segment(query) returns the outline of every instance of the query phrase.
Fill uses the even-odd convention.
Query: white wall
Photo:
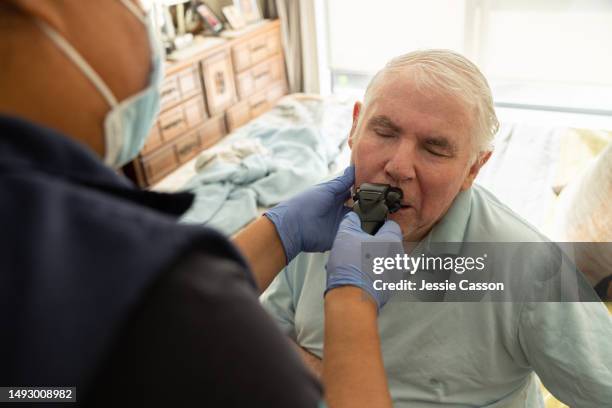
[[[464,51],[465,0],[429,0],[425,1],[393,0],[327,0],[329,44],[329,61],[331,68],[340,70],[374,72],[383,66],[389,59],[402,53],[421,48],[449,48],[460,52]]]

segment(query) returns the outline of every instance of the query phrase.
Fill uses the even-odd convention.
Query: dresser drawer
[[[202,68],[206,97],[207,102],[210,114],[214,115],[221,112],[235,102],[236,98],[235,88],[233,78],[233,69],[229,52],[223,52],[202,61]]]
[[[253,77],[255,89],[258,90],[265,88],[272,80],[271,61],[266,61],[252,68],[251,71]]]
[[[249,97],[250,113],[251,118],[254,118],[262,114],[274,106],[277,101],[288,92],[284,82],[278,82],[266,88],[264,91],[259,92],[250,98]]]
[[[206,120],[208,116],[206,112],[204,101],[202,95],[200,95],[187,101],[183,104],[184,112],[185,117],[188,128],[193,128],[200,124]]]
[[[266,111],[271,107],[268,97],[268,91],[263,91],[265,92],[260,92],[249,98],[250,114],[252,118],[256,117],[260,115]]]
[[[249,68],[251,64],[249,43],[243,43],[243,44],[233,47],[232,51],[232,55],[234,66],[236,72],[240,72],[244,70]]]
[[[224,137],[227,133],[224,121],[223,115],[218,115],[208,120],[196,129],[177,139],[174,144],[175,150],[178,160],[181,164],[186,162],[193,158],[201,150],[214,144]]]
[[[169,145],[162,148],[149,156],[142,158],[142,166],[148,183],[150,184],[168,174],[178,166],[179,162],[173,145]]]
[[[276,59],[269,59],[238,75],[237,79],[238,81],[238,91],[241,98],[242,99],[249,97],[255,92],[263,89],[275,79],[275,76],[278,77],[280,73],[278,71],[278,63]]]
[[[266,43],[268,51],[268,55],[276,54],[281,52],[281,44],[280,33],[279,29],[275,29],[267,34],[266,39]]]
[[[147,153],[152,151],[159,147],[162,143],[161,136],[159,130],[158,122],[155,122],[153,125],[148,137],[140,153]]]
[[[160,105],[161,111],[167,110],[184,100],[202,93],[202,89],[198,64],[195,63],[179,71],[164,78],[160,90]]]
[[[182,99],[185,99],[200,93],[202,92],[202,88],[200,80],[199,69],[197,63],[191,65],[188,69],[183,70],[176,74],[179,85],[180,90]]]
[[[175,138],[184,132],[188,128],[184,113],[182,106],[178,106],[159,115],[159,125],[162,141],[167,142]]]
[[[229,131],[231,132],[237,128],[248,122],[251,118],[249,101],[246,100],[233,106],[227,110],[226,115],[227,126]]]
[[[242,73],[237,76],[237,83],[238,93],[241,99],[243,99],[251,95],[255,90],[255,86],[251,71],[249,70]]]
[[[250,60],[251,64],[255,64],[263,60],[268,57],[269,53],[268,44],[268,39],[267,35],[259,35],[249,41]]]
[[[286,84],[284,81],[276,84],[268,88],[267,95],[267,99],[270,104],[273,105],[283,96],[287,93],[287,89]]]
[[[202,95],[198,94],[197,96],[160,114],[158,121],[155,124],[140,154],[147,154],[157,149],[163,144],[167,144],[184,135],[189,129],[193,129],[205,122],[208,117]]]
[[[200,151],[201,147],[201,143],[200,134],[199,130],[194,130],[179,138],[174,144],[176,153],[178,160],[181,164],[186,162],[192,158]]]
[[[284,95],[286,94],[286,87],[284,82],[279,82],[275,84],[249,98],[250,117],[254,118],[262,114],[274,106],[277,101]]]
[[[217,116],[212,118],[205,123],[200,129],[200,136],[202,143],[202,148],[206,148],[216,143],[224,137],[227,133],[223,114]]]
[[[181,101],[181,95],[177,79],[175,75],[172,75],[165,78],[162,83],[160,90],[160,106],[161,110],[167,109],[167,108],[176,104]]]
[[[270,32],[258,35],[247,41],[233,47],[232,52],[232,56],[236,71],[241,72],[262,61],[269,57],[281,53],[280,36],[279,29],[275,29]]]
[[[269,67],[270,65],[270,74],[273,81],[279,81],[284,80],[285,76],[285,65],[282,56],[277,56],[270,60]]]
[[[226,115],[227,127],[230,132],[243,125],[252,119],[262,114],[274,106],[274,105],[281,97],[287,93],[286,85],[284,81],[280,81],[272,84],[265,89],[254,94],[247,99],[235,105],[228,109]]]

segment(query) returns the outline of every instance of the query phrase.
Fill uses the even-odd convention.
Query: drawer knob
[[[268,76],[271,73],[268,71],[264,71],[266,72],[263,72],[254,76],[254,79],[257,80],[264,77]]]
[[[189,153],[195,148],[197,147],[197,142],[192,142],[192,143],[185,145],[178,150],[179,155],[182,156],[183,156]]]
[[[177,119],[164,126],[163,125],[162,130],[167,130],[179,125],[184,121],[181,119]]]
[[[163,90],[161,93],[161,97],[164,97],[176,92],[177,92],[176,88],[169,88],[171,89]]]
[[[226,89],[225,84],[225,78],[223,72],[219,71],[220,72],[216,72],[214,76],[215,80],[215,85],[217,94],[224,94]]]
[[[265,104],[266,102],[266,100],[264,99],[262,100],[261,100],[252,105],[252,108],[257,108]]]
[[[267,47],[266,44],[263,44],[259,45],[255,47],[251,48],[251,52],[256,52]]]

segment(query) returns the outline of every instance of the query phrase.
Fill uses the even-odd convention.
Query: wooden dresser
[[[269,109],[279,98],[287,93],[287,86],[283,54],[281,45],[279,20],[262,23],[248,32],[233,39],[219,42],[215,45],[178,62],[166,64],[164,81],[161,90],[161,111],[144,147],[137,158],[124,168],[124,173],[142,187],[150,186],[195,156],[202,150],[212,146],[228,133]]]

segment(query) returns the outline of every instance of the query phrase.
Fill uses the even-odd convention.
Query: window
[[[490,81],[497,107],[505,107],[607,115],[612,115],[612,1],[602,0],[447,0],[409,1],[385,0],[371,1],[325,0],[323,4],[326,21],[327,65],[333,93],[362,93],[372,74],[381,68],[391,57],[420,48],[448,48],[464,54],[478,65]]]

